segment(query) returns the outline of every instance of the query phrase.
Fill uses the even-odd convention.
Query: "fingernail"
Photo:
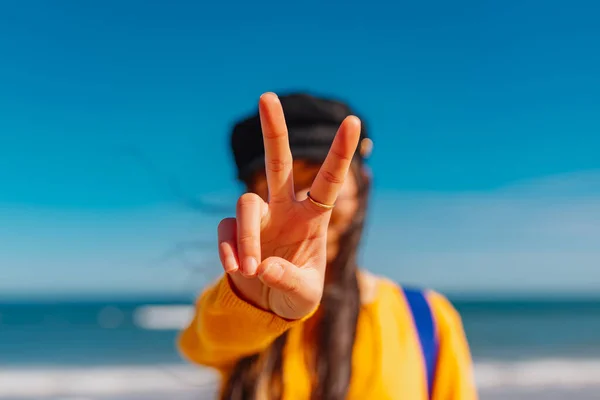
[[[264,269],[262,270],[260,274],[260,278],[264,277],[268,273],[269,277],[272,281],[273,279],[277,280],[280,279],[283,273],[283,268],[281,264],[277,263],[271,263],[267,265],[266,265]]]
[[[244,274],[250,276],[252,276],[256,274],[258,263],[256,259],[252,257],[248,257],[245,259],[244,266]]]
[[[266,92],[261,95],[261,99],[262,97],[263,99],[269,96],[270,96],[274,97],[277,101],[278,99],[278,97],[276,93],[272,92]]]
[[[225,265],[225,272],[228,273],[233,273],[237,271],[238,269],[238,267],[237,262],[235,258],[231,257],[232,258],[227,259],[224,265]]]
[[[258,273],[259,278],[262,278],[271,268],[273,264],[269,264],[267,263]]]

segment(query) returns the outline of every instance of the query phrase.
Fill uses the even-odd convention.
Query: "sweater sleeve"
[[[428,297],[436,322],[439,338],[439,346],[438,361],[433,396],[433,400],[477,400],[477,393],[473,373],[472,361],[468,344],[460,316],[450,302],[443,296],[435,292],[429,292]]]
[[[233,290],[229,278],[225,275],[215,284],[204,291],[197,301],[195,315],[188,327],[181,332],[178,341],[178,347],[183,356],[194,363],[215,368],[223,372],[227,371],[241,358],[263,351],[279,336],[296,324],[304,320],[288,321],[271,312],[260,309],[239,298]]]

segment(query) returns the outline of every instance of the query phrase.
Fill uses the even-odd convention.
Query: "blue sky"
[[[362,5],[306,2],[299,6],[273,2],[201,6],[194,2],[107,1],[88,4],[30,1],[0,5],[0,291],[7,293],[183,291],[197,289],[218,270],[212,252],[214,227],[222,215],[203,215],[188,209],[166,184],[174,177],[186,193],[220,204],[233,204],[238,190],[227,146],[228,129],[234,119],[253,110],[261,92],[300,89],[337,96],[350,101],[371,127],[375,143],[372,165],[376,179],[375,198],[364,263],[375,271],[446,290],[469,291],[592,291],[600,289],[600,174],[600,67],[598,6],[591,2],[517,1],[421,2],[417,5],[370,2]],[[189,254],[190,262],[205,265],[205,273],[192,275],[179,259],[156,260],[179,242],[206,241],[209,249]]]

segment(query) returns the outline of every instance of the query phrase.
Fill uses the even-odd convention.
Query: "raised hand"
[[[326,239],[331,210],[346,176],[359,139],[361,122],[357,117],[349,116],[342,122],[326,158],[310,188],[309,197],[301,202],[296,200],[292,173],[293,161],[288,139],[288,134],[281,103],[275,94],[267,93],[260,96],[259,109],[265,149],[265,161],[269,195],[268,203],[254,193],[246,193],[238,199],[236,217],[222,220],[218,228],[220,260],[225,271],[230,277],[235,289],[242,298],[259,307],[291,320],[303,318],[317,307],[322,297],[326,265]]]

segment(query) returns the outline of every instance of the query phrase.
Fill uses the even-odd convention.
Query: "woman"
[[[357,268],[357,251],[364,226],[370,179],[364,160],[370,151],[371,143],[360,121],[343,103],[302,94],[279,97],[267,92],[259,100],[259,114],[237,124],[232,135],[232,146],[239,177],[248,190],[239,198],[235,218],[224,219],[218,227],[219,255],[225,274],[217,283],[206,290],[198,300],[196,317],[180,337],[180,350],[190,361],[218,369],[223,379],[221,399],[401,399],[468,400],[476,398],[472,376],[470,355],[459,316],[446,299],[435,292],[426,292],[424,305],[417,313],[409,305],[411,297],[394,283]],[[434,352],[424,352],[426,340],[415,322],[421,319],[429,309],[435,325],[429,330],[436,343]]]

